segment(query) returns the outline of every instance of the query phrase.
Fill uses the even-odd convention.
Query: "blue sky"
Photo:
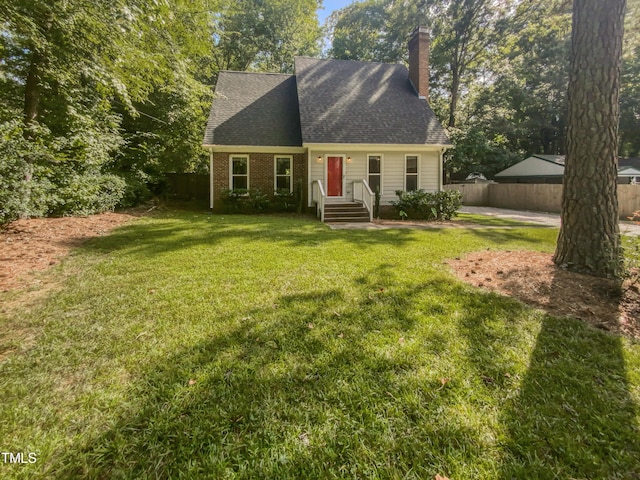
[[[337,10],[349,4],[354,2],[356,0],[323,0],[323,8],[318,10],[318,16],[320,25],[324,24],[326,18],[335,10]]]

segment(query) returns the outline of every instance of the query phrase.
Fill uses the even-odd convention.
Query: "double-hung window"
[[[368,158],[367,170],[368,172],[367,179],[369,186],[374,194],[377,190],[382,195],[382,155],[373,155],[369,154],[367,158]]]
[[[293,167],[292,156],[274,156],[274,189],[276,193],[291,193],[293,190]]]
[[[230,187],[232,190],[243,189],[249,189],[249,157],[247,156],[234,155],[230,157]]]
[[[419,155],[405,155],[405,191],[411,191],[418,190],[419,186],[418,177],[418,173]]]

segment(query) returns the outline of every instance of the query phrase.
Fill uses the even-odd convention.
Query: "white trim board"
[[[307,149],[303,147],[279,146],[251,146],[239,145],[235,146],[221,145],[202,145],[206,149],[214,152],[229,153],[235,153],[239,152],[248,153],[262,153],[285,154],[306,153]]]
[[[329,150],[350,151],[377,151],[381,152],[394,151],[418,152],[437,151],[454,147],[449,144],[444,145],[428,144],[423,145],[409,144],[368,144],[364,143],[360,144],[352,143],[348,144],[342,143],[303,143],[303,147],[315,150],[320,150],[325,151]]]

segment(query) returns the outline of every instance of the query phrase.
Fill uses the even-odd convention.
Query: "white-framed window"
[[[230,173],[229,188],[233,190],[240,189],[249,189],[249,155],[230,155]]]
[[[419,189],[419,160],[420,156],[416,154],[409,154],[405,156],[405,191],[413,191]]]
[[[383,158],[382,154],[367,154],[367,181],[371,189],[375,193],[377,189],[381,195],[383,190],[382,175],[382,168]]]
[[[289,193],[293,191],[293,156],[277,155],[274,158],[274,191],[277,193]]]

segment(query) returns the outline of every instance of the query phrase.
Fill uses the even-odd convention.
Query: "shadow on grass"
[[[133,478],[334,478],[433,478],[438,472],[456,478],[514,478],[634,478],[640,456],[634,409],[627,386],[619,339],[587,329],[578,323],[544,318],[540,332],[521,329],[519,323],[531,313],[526,307],[497,295],[475,292],[447,278],[408,286],[397,279],[389,265],[382,264],[354,282],[360,294],[352,299],[339,289],[319,290],[281,296],[273,306],[244,310],[229,318],[212,317],[203,321],[219,325],[199,341],[153,359],[138,373],[122,409],[104,435],[77,443],[52,465],[48,477]],[[500,408],[499,420],[508,435],[498,453],[502,465],[486,464],[489,453],[482,432],[457,414],[460,398],[491,398]],[[456,326],[469,346],[463,358],[446,365],[460,366],[459,379],[448,386],[440,385],[438,369],[453,347],[434,324],[427,330],[422,323],[457,313]],[[535,342],[528,369],[521,361]],[[413,338],[414,348],[399,342]],[[511,391],[513,400],[503,399]]]
[[[508,219],[485,215],[461,213],[453,220],[464,224],[467,223],[471,225],[479,225],[497,227],[520,227],[543,228],[558,228],[535,222],[530,222]]]
[[[503,467],[501,478],[617,478],[640,479],[640,431],[637,418],[637,408],[632,399],[626,371],[621,337],[602,333],[577,320],[545,316],[530,359],[529,367],[523,379],[518,398],[503,414],[503,421],[509,432],[509,439],[506,446],[514,460]],[[567,300],[560,297],[566,273],[561,271],[553,276],[549,296],[549,304],[558,304]],[[614,308],[610,312],[600,314],[604,323],[617,322],[619,312]]]
[[[281,296],[272,307],[242,311],[232,318],[209,319],[230,328],[155,360],[139,373],[122,411],[109,430],[100,438],[90,438],[75,446],[47,472],[49,477],[139,478],[152,477],[316,478],[343,477],[369,478],[378,475],[393,477],[419,478],[446,470],[446,452],[458,445],[462,456],[481,456],[473,431],[460,423],[426,420],[438,417],[438,409],[456,399],[438,388],[437,379],[410,383],[405,379],[419,367],[403,354],[398,339],[410,335],[416,324],[409,314],[413,296],[439,285],[414,285],[408,288],[395,287],[385,265],[372,270],[370,280],[358,279],[361,296],[349,300],[340,290],[328,289]],[[419,340],[425,345],[444,341],[438,336],[423,335]],[[379,283],[384,278],[389,289],[380,290]],[[396,400],[410,394],[411,403]]]
[[[493,242],[499,245],[503,245],[515,241],[520,242],[524,242],[528,244],[540,244],[545,243],[541,240],[533,237],[524,233],[519,229],[505,229],[493,228],[489,229],[473,228],[465,230],[475,236],[481,237],[484,241]],[[532,228],[538,229],[537,226]]]
[[[509,431],[509,437],[505,446],[513,460],[503,466],[500,478],[621,478],[640,479],[640,432],[637,425],[637,412],[629,391],[620,338],[599,333],[576,321],[564,320],[546,317],[538,335],[528,370],[523,379],[518,398],[505,410],[502,421]]]
[[[519,371],[517,364],[522,352],[514,349],[518,335],[524,334],[518,320],[525,307],[517,302],[506,302],[496,294],[475,299],[487,302],[492,309],[499,304],[502,311],[498,320],[481,315],[467,315],[459,325],[470,346],[467,353],[468,362],[477,370],[474,389],[498,391],[507,385],[519,382],[518,396],[506,403],[500,414],[500,422],[506,430],[503,442],[504,460],[497,478],[510,479],[518,478],[537,479],[562,478],[640,478],[640,431],[638,427],[636,407],[630,393],[620,337],[602,333],[577,320],[556,318],[546,315],[542,319],[539,332],[527,332],[535,341],[526,370]]]
[[[434,231],[402,229],[368,230],[333,230],[317,221],[297,217],[226,215],[204,215],[185,214],[181,216],[161,219],[156,218],[153,223],[139,223],[122,227],[105,237],[87,243],[85,248],[105,253],[112,252],[124,252],[128,254],[143,254],[154,255],[201,246],[210,246],[228,241],[241,240],[260,240],[292,247],[301,246],[322,246],[337,242],[347,242],[364,249],[372,245],[384,245],[401,246],[415,241],[421,235],[439,235],[443,233],[439,230]],[[480,230],[468,229],[475,235],[500,244],[515,240],[531,243],[541,243],[541,241],[516,230]]]

